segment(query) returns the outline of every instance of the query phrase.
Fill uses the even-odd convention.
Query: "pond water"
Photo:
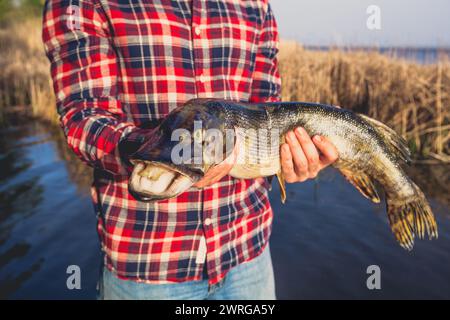
[[[450,227],[449,166],[437,166],[432,168],[411,168],[411,174],[420,179],[421,184],[429,198],[438,222],[440,239],[433,241],[417,241],[413,252],[406,252],[396,244],[388,226],[384,205],[373,205],[364,198],[333,169],[326,170],[314,181],[288,186],[288,202],[283,206],[279,199],[278,185],[274,185],[270,198],[276,215],[271,240],[271,248],[276,280],[278,299],[409,298],[450,298]],[[95,226],[96,222],[88,191],[90,171],[67,150],[60,130],[35,122],[19,125],[13,121],[0,132],[0,298],[38,299],[95,299],[100,261],[99,244]],[[81,266],[82,290],[68,290],[66,286],[66,270],[69,265]],[[381,272],[381,290],[367,290],[367,267],[371,265],[379,265]]]

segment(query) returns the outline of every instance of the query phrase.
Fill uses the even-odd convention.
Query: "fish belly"
[[[239,147],[239,152],[235,164],[229,174],[233,177],[241,179],[250,179],[259,177],[263,177],[275,175],[280,169],[280,160],[279,149],[280,137],[277,131],[265,129],[240,129],[236,130]]]

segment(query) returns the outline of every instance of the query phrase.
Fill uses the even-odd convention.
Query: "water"
[[[271,243],[278,298],[286,299],[326,298],[450,298],[450,216],[448,190],[431,189],[431,202],[439,224],[440,238],[436,241],[419,241],[412,253],[406,252],[396,244],[388,228],[383,206],[372,205],[362,197],[332,169],[324,172],[317,181],[288,186],[288,201],[284,206],[280,204],[278,188],[275,184],[270,197],[276,214]],[[100,261],[94,214],[88,193],[89,171],[68,152],[60,132],[40,123],[16,125],[0,130],[0,200],[0,298],[39,299],[94,299]],[[366,286],[366,267],[374,264],[381,267],[381,291],[369,291]],[[82,290],[68,290],[66,286],[66,270],[69,265],[77,265],[81,267]],[[437,177],[448,179],[448,168],[444,167]]]
[[[49,131],[41,124],[37,123],[25,126],[18,126],[2,131],[0,137],[1,186],[0,191],[0,298],[48,298],[94,298],[99,261],[99,246],[95,228],[95,219],[89,195],[74,183],[69,174],[69,170],[60,151],[62,143],[60,135]],[[66,289],[66,267],[73,264],[80,265],[82,272],[82,290],[72,291]]]

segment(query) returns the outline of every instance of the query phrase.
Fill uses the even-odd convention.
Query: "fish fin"
[[[274,175],[273,177],[273,175],[271,176],[266,177],[268,184],[269,185],[268,190],[271,191],[272,189],[272,183]]]
[[[396,239],[402,247],[410,251],[413,247],[414,243],[414,238],[417,234],[418,239],[423,239],[427,233],[429,240],[438,237],[437,225],[435,219],[428,202],[423,193],[415,184],[413,184],[416,191],[416,195],[412,201],[400,201],[396,199],[391,199],[387,194],[387,212],[390,225],[393,233]]]
[[[287,196],[286,194],[286,190],[285,181],[282,173],[281,170],[277,173],[277,177],[280,187],[281,202],[284,204],[286,200]]]
[[[375,185],[371,179],[367,174],[361,172],[355,173],[350,170],[339,168],[340,171],[347,180],[360,191],[360,193],[370,200],[375,203],[380,203],[380,198],[378,194],[377,189]]]
[[[390,150],[400,159],[407,163],[411,163],[411,153],[409,149],[406,141],[395,131],[381,122],[362,114],[357,114],[361,117],[366,121],[370,123],[373,127],[382,137]]]

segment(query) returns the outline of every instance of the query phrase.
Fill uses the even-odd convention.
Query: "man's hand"
[[[211,185],[219,181],[230,172],[234,164],[234,162],[225,161],[217,165],[209,170],[207,172],[203,178],[194,184],[195,187],[199,188],[203,188]]]
[[[203,188],[211,185],[219,181],[230,172],[236,162],[238,154],[239,146],[239,142],[236,140],[233,151],[224,161],[219,164],[208,170],[203,178],[193,185],[198,188]]]
[[[286,143],[281,146],[281,163],[282,171],[285,181],[289,183],[300,182],[316,177],[319,171],[333,163],[338,159],[338,154],[337,150],[332,143],[325,138],[320,136],[314,136],[312,140],[304,128],[300,127],[286,134]]]

